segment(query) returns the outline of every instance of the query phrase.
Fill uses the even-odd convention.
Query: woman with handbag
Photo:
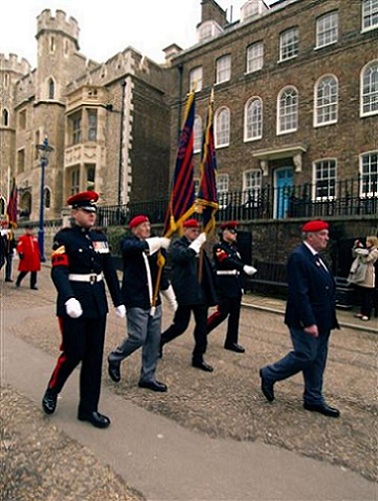
[[[353,262],[350,275],[361,276],[357,279],[349,279],[354,283],[358,290],[361,301],[360,312],[354,316],[364,321],[369,321],[370,319],[373,303],[375,284],[375,263],[378,259],[378,237],[374,236],[368,236],[366,239],[366,247],[363,247],[360,241],[356,240],[352,249],[352,254],[355,259]]]

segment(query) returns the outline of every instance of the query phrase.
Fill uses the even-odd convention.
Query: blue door
[[[286,217],[289,206],[290,197],[292,192],[293,180],[293,167],[287,167],[279,168],[275,170],[275,219],[282,219]]]

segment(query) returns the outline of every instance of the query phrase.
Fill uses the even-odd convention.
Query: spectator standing
[[[257,271],[254,267],[244,264],[238,251],[237,244],[237,221],[224,222],[220,227],[221,232],[220,241],[213,248],[213,259],[216,272],[216,285],[218,302],[216,311],[207,319],[207,329],[209,333],[225,320],[228,316],[227,333],[224,348],[237,353],[245,353],[244,347],[238,344],[238,337],[241,302],[244,286],[243,273],[251,276]]]
[[[18,268],[19,274],[16,281],[15,286],[19,288],[24,277],[30,272],[30,289],[34,290],[38,290],[37,283],[37,272],[41,269],[40,260],[40,253],[38,240],[34,233],[33,227],[28,224],[25,228],[25,234],[20,237],[16,247],[19,257],[19,264]]]
[[[57,398],[70,374],[81,362],[80,377],[80,397],[78,415],[79,421],[86,421],[98,428],[107,428],[110,424],[110,418],[98,412],[101,382],[103,352],[108,305],[104,282],[106,281],[118,317],[125,318],[125,307],[122,303],[118,279],[111,255],[108,242],[104,233],[93,229],[96,218],[96,204],[99,195],[92,190],[74,195],[67,200],[67,204],[72,206],[73,227],[60,230],[55,237],[53,247],[51,276],[58,293],[57,302],[57,310],[62,336],[61,352],[42,401],[43,410],[47,414],[53,414],[56,408]]]
[[[366,247],[358,240],[355,241],[352,250],[353,257],[358,259],[358,261],[364,266],[364,276],[355,285],[358,291],[361,302],[360,309],[360,312],[354,316],[364,321],[369,321],[371,317],[376,284],[375,269],[375,264],[378,259],[378,237],[374,236],[368,236],[366,239]]]
[[[195,319],[195,327],[194,332],[195,344],[192,356],[192,366],[208,372],[213,372],[213,367],[206,363],[203,358],[207,345],[207,321],[208,307],[216,304],[216,298],[211,264],[204,250],[200,250],[206,239],[206,233],[200,233],[198,220],[190,219],[183,224],[184,235],[172,243],[170,250],[170,254],[172,266],[172,284],[177,299],[178,305],[172,324],[161,336],[161,356],[163,346],[185,332],[189,324],[192,311]]]
[[[131,220],[129,225],[132,235],[125,238],[121,243],[123,262],[122,297],[127,311],[127,336],[119,346],[108,355],[108,372],[111,379],[118,383],[121,379],[120,365],[122,361],[138,349],[142,347],[142,363],[138,386],[158,392],[167,392],[167,386],[163,383],[156,380],[155,374],[159,357],[162,312],[160,295],[157,293],[155,302],[154,295],[158,273],[159,249],[166,251],[171,241],[164,237],[151,237],[151,223],[146,215],[138,215]],[[162,291],[166,296],[174,310],[177,306],[173,290],[163,273],[161,284]]]
[[[275,398],[273,385],[302,371],[304,379],[304,408],[331,417],[337,418],[340,414],[339,410],[326,404],[322,393],[323,375],[326,366],[329,336],[332,329],[339,327],[336,317],[335,308],[335,294],[336,290],[334,278],[324,262],[318,253],[326,248],[329,240],[329,226],[327,222],[320,220],[315,220],[307,223],[302,227],[303,237],[303,242],[293,250],[289,258],[287,269],[289,290],[284,322],[288,325],[294,349],[278,362],[260,369],[261,385],[262,392],[268,401],[272,402]]]

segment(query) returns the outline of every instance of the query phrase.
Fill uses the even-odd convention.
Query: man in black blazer
[[[323,375],[326,364],[329,338],[331,330],[339,327],[336,317],[335,308],[335,282],[331,273],[318,253],[326,248],[329,240],[328,223],[321,220],[307,222],[302,228],[304,242],[295,248],[289,258],[287,269],[289,292],[285,316],[285,322],[289,328],[294,349],[278,362],[260,369],[261,389],[267,400],[271,402],[274,400],[274,383],[288,378],[302,371],[304,379],[304,409],[314,411],[330,417],[339,417],[340,411],[326,404],[322,393]]]

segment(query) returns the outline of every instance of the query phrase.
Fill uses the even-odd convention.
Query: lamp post
[[[45,179],[45,170],[48,164],[49,156],[54,148],[49,145],[47,135],[42,144],[35,145],[39,153],[39,157],[41,168],[41,174],[40,197],[40,207],[39,222],[38,241],[40,253],[40,258],[42,262],[45,262],[44,245],[44,201]]]

